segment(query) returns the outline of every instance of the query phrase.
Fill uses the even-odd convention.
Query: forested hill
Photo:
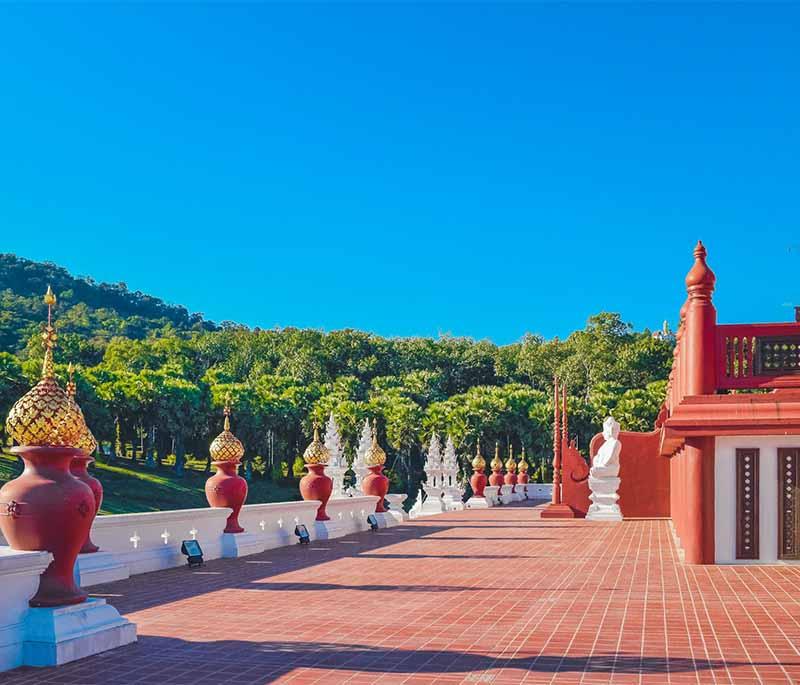
[[[0,416],[5,416],[15,400],[30,388],[40,374],[42,354],[40,332],[47,311],[41,300],[49,282],[59,297],[54,323],[59,333],[55,372],[65,383],[67,362],[75,363],[78,398],[91,429],[106,448],[116,448],[117,426],[123,454],[140,459],[142,450],[154,454],[159,463],[183,464],[184,455],[206,460],[210,441],[220,431],[222,404],[228,392],[233,396],[233,429],[245,446],[245,459],[257,479],[290,473],[311,438],[313,420],[322,423],[334,413],[349,458],[354,454],[365,419],[377,419],[380,439],[388,454],[387,471],[397,488],[416,492],[431,435],[451,436],[465,467],[479,437],[489,458],[497,440],[504,453],[510,443],[518,453],[523,444],[533,466],[549,463],[552,440],[552,380],[555,373],[569,386],[570,430],[582,450],[611,411],[626,430],[650,430],[663,401],[674,343],[634,329],[614,313],[602,312],[589,318],[585,327],[562,339],[545,339],[532,333],[510,346],[447,336],[436,338],[388,338],[357,330],[324,331],[292,328],[252,329],[235,325],[213,326],[198,315],[143,294],[70,276],[64,269],[4,255],[0,259]],[[0,421],[0,447],[8,438]]]
[[[21,352],[41,326],[42,294],[50,284],[59,297],[59,330],[65,334],[75,334],[81,337],[82,357],[100,361],[106,343],[114,336],[141,339],[156,331],[171,327],[178,331],[216,329],[213,324],[204,320],[201,314],[190,314],[185,307],[168,304],[158,298],[136,291],[129,291],[124,283],[98,283],[89,277],[74,277],[65,269],[49,262],[39,263],[11,254],[0,254],[0,351]]]

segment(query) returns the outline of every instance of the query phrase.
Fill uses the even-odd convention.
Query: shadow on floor
[[[742,663],[617,653],[610,653],[587,656],[557,656],[497,658],[480,654],[451,651],[389,649],[364,645],[309,642],[252,642],[228,640],[209,642],[194,642],[162,637],[142,637],[139,643],[122,648],[101,658],[78,661],[53,669],[19,669],[5,681],[8,685],[59,683],[63,685],[121,685],[136,682],[167,682],[171,685],[193,685],[199,681],[259,685],[272,682],[298,669],[312,669],[312,674],[335,681],[337,670],[348,673],[409,675],[468,674],[503,669],[518,670],[521,681],[526,672],[552,674],[558,673],[589,674],[691,674],[741,666],[775,666],[774,662]],[[504,683],[510,674],[505,672]]]

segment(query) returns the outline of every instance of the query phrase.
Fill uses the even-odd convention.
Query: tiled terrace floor
[[[299,547],[277,549],[255,557],[210,562],[203,570],[172,569],[93,589],[139,625],[139,644],[54,669],[17,671],[0,678],[0,683],[122,684],[299,683],[775,683],[800,682],[800,567],[692,567],[679,564],[666,521],[629,521],[619,524],[540,520],[536,508],[519,506],[479,511],[454,512],[387,530]]]

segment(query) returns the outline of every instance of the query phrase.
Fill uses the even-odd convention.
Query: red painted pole
[[[561,494],[560,490],[561,480],[561,452],[559,422],[559,391],[558,378],[554,376],[554,418],[553,441],[553,450],[554,454],[553,461],[553,483],[552,504],[561,504]]]

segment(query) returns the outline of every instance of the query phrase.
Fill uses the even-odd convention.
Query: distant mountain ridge
[[[87,335],[99,355],[106,342],[116,335],[141,340],[156,331],[166,328],[182,331],[216,330],[217,326],[198,313],[191,313],[183,306],[169,304],[158,298],[138,291],[130,291],[124,283],[111,284],[95,282],[91,277],[75,277],[62,267],[50,262],[37,262],[12,254],[0,253],[0,352],[21,352],[41,325],[44,308],[41,297],[49,284],[59,298],[58,313],[59,333]]]

